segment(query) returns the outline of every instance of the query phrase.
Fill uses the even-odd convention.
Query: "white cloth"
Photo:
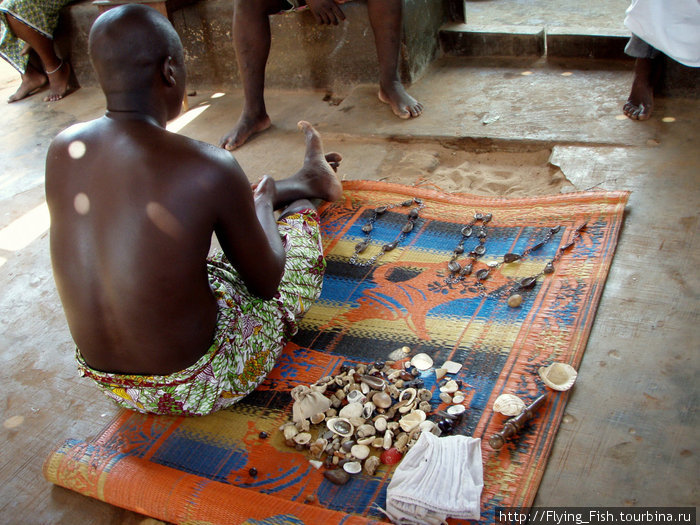
[[[626,12],[625,26],[634,34],[652,46],[678,62],[691,67],[700,67],[700,0],[633,0]]]
[[[386,513],[393,523],[403,525],[436,525],[444,523],[447,517],[478,520],[480,516],[480,500],[483,487],[483,472],[480,439],[457,435],[439,438],[430,432],[423,432],[396,469],[387,490],[387,506]]]

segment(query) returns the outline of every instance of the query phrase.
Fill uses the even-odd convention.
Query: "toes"
[[[327,162],[332,163],[340,163],[342,160],[342,155],[336,152],[331,152],[325,155],[325,157]]]
[[[310,123],[306,121],[300,121],[298,124],[299,129],[300,129],[305,133],[306,137],[306,144],[307,148],[322,150],[322,144],[320,136]]]
[[[401,109],[394,110],[395,115],[402,119],[408,119],[412,117],[411,113],[408,109],[404,107],[405,108]]]

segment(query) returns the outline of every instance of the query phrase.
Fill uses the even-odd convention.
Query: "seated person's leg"
[[[219,146],[232,151],[241,146],[253,135],[270,128],[271,122],[265,108],[264,95],[265,68],[269,54],[271,42],[269,15],[290,7],[286,0],[235,0],[234,5],[233,28],[233,42],[244,93],[244,104],[242,112],[237,123],[219,142]]]
[[[368,0],[368,12],[374,35],[380,71],[380,87],[378,95],[381,101],[390,105],[394,114],[401,118],[406,119],[419,116],[422,112],[423,105],[407,93],[400,79],[399,70],[399,63],[402,21],[402,0]]]

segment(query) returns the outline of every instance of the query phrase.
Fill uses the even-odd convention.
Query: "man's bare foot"
[[[50,94],[43,98],[44,102],[52,102],[60,100],[77,89],[77,86],[71,85],[71,76],[72,70],[70,64],[66,61],[62,61],[58,68],[52,71],[46,73],[49,80],[50,90]]]
[[[652,79],[653,67],[653,63],[651,59],[637,59],[635,63],[635,73],[630,94],[627,101],[623,107],[623,113],[632,120],[648,120],[652,114],[654,102]]]
[[[48,80],[46,75],[29,65],[28,64],[26,71],[22,76],[22,80],[21,84],[16,92],[8,98],[8,104],[25,98],[34,94],[48,83]]]
[[[420,116],[423,110],[422,104],[414,99],[412,96],[407,93],[403,85],[398,81],[394,81],[388,87],[380,86],[378,94],[379,100],[390,105],[394,114],[400,118],[407,119]]]
[[[296,176],[300,177],[309,187],[310,193],[309,198],[318,198],[328,201],[335,201],[340,199],[342,195],[342,185],[334,173],[343,157],[338,153],[329,153],[324,155],[321,137],[308,121],[299,121],[298,126],[306,135],[306,151],[303,166]]]
[[[236,125],[219,141],[219,147],[232,151],[243,145],[252,136],[271,127],[271,121],[269,117],[266,113],[260,117],[250,117],[243,112]]]

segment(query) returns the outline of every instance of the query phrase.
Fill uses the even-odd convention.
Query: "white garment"
[[[700,67],[700,0],[633,0],[626,12],[625,25],[634,34],[652,46],[678,62],[691,67]]]
[[[480,502],[483,485],[483,472],[480,439],[457,435],[439,438],[430,432],[423,432],[396,469],[387,490],[387,506],[386,513],[393,523],[404,525],[436,525],[444,523],[448,517],[477,520],[480,518]]]

